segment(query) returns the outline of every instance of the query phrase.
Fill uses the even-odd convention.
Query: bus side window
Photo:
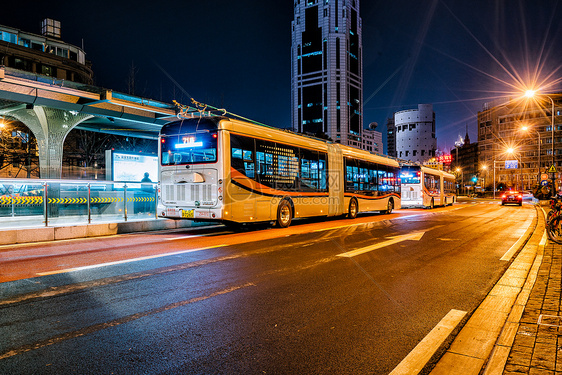
[[[348,192],[353,192],[354,190],[354,183],[355,179],[354,168],[356,164],[356,161],[352,159],[346,158],[345,161],[345,167],[346,171],[345,178],[345,191]]]
[[[316,152],[305,150],[301,150],[300,171],[300,182],[301,188],[305,191],[315,191],[319,190],[321,184],[320,184],[319,180],[321,173],[324,173],[320,169],[324,167],[320,165],[318,158],[318,154]]]
[[[327,189],[326,182],[327,180],[326,165],[325,159],[321,159],[325,156],[320,156],[318,171],[319,183],[318,189],[322,191],[326,191]]]
[[[254,157],[254,140],[250,138],[235,135],[231,135],[231,166],[249,178],[255,178]]]

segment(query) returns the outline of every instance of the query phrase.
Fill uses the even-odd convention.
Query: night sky
[[[135,71],[135,95],[170,102],[174,99],[189,105],[189,97],[270,125],[287,128],[291,125],[290,89],[292,0],[269,0],[135,1],[109,1],[43,2],[24,7],[13,1],[1,5],[0,24],[39,34],[41,19],[48,17],[61,21],[62,41],[83,47],[94,71],[96,85],[128,93],[128,76]],[[436,116],[438,149],[450,150],[459,136],[464,136],[467,126],[471,142],[477,141],[476,115],[483,103],[497,97],[516,96],[523,83],[536,82],[550,92],[562,91],[562,3],[554,0],[415,0],[362,0],[364,85],[364,126],[376,121],[386,141],[386,119],[399,110],[417,108],[418,103],[433,103]]]

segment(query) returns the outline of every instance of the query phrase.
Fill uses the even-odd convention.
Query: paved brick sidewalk
[[[562,288],[561,284],[562,278],[562,245],[554,244],[549,241],[544,248],[537,255],[543,258],[537,276],[521,318],[519,326],[503,374],[508,375],[522,374],[539,375],[562,375],[562,325],[561,294]]]

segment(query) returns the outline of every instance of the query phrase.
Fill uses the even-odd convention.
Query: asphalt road
[[[388,374],[451,309],[472,312],[509,265],[500,259],[530,224],[536,212],[531,205],[501,207],[497,202],[466,203],[433,210],[402,210],[390,215],[364,215],[355,220],[297,221],[288,229],[256,228],[235,234],[220,227],[205,229],[125,235],[0,248],[0,346],[0,374]]]

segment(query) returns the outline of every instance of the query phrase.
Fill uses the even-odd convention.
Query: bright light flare
[[[525,97],[529,98],[533,98],[535,96],[536,92],[536,90],[532,90],[528,89],[530,90],[526,90],[525,95]]]

